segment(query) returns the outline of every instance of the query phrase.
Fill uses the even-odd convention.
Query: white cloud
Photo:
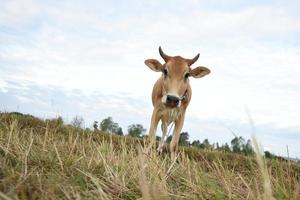
[[[39,14],[39,8],[38,4],[34,3],[34,1],[30,0],[5,0],[1,2],[0,15],[0,24],[10,24],[10,26],[18,26],[26,24],[30,22],[31,22],[32,17],[34,17],[38,12]]]

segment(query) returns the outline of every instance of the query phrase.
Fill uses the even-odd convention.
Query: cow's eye
[[[188,77],[191,75],[188,73],[186,73],[184,77],[185,77],[185,80],[189,78]]]
[[[168,71],[165,69],[163,69],[163,73],[165,77],[168,75]]]

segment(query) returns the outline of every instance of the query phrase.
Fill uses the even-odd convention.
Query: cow
[[[162,73],[161,77],[155,82],[152,92],[152,99],[153,109],[149,132],[149,139],[151,144],[155,144],[156,132],[159,121],[161,121],[162,136],[157,149],[161,154],[163,147],[169,124],[170,125],[173,121],[175,125],[170,146],[171,157],[174,158],[178,149],[178,144],[181,131],[184,123],[185,113],[191,99],[192,93],[191,87],[189,81],[189,77],[200,78],[210,73],[210,71],[207,67],[200,66],[193,69],[191,67],[199,58],[200,54],[197,54],[193,59],[187,59],[180,56],[170,56],[164,53],[161,47],[159,47],[159,52],[165,63],[161,64],[157,59],[149,59],[145,60],[145,64],[153,71]]]

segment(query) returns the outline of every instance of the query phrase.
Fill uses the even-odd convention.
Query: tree
[[[97,131],[98,131],[98,121],[94,121],[93,126],[94,130]]]
[[[228,143],[223,144],[220,148],[219,146],[219,150],[226,152],[230,152],[231,151],[229,146]]]
[[[120,128],[117,122],[116,124],[111,117],[109,117],[104,119],[103,119],[101,123],[100,124],[100,129],[105,132],[112,133],[120,133]]]
[[[160,141],[161,139],[161,137],[160,136],[156,136],[156,141]]]
[[[202,147],[205,149],[211,149],[212,146],[211,145],[208,140],[209,139],[205,139],[202,144]]]
[[[237,136],[231,141],[231,145],[233,152],[237,153],[242,151],[243,146],[245,142],[244,138],[240,136],[238,138]]]
[[[75,127],[76,128],[83,128],[84,124],[84,120],[83,117],[77,115],[72,119],[71,124],[71,125]]]
[[[109,132],[111,129],[113,123],[114,123],[111,117],[109,117],[104,119],[103,119],[101,123],[100,124],[100,129],[105,132]]]
[[[121,127],[119,127],[116,133],[118,135],[123,136],[123,132]]]
[[[180,132],[179,140],[178,144],[182,146],[188,146],[189,144],[189,136],[188,132],[182,132],[181,134]],[[169,143],[172,141],[172,135],[171,135],[167,137],[166,142]]]
[[[231,151],[229,146],[228,143],[226,143],[220,147],[220,150],[227,152],[230,152]]]
[[[251,142],[248,138],[246,145],[244,145],[243,150],[243,152],[247,155],[254,154],[253,148],[252,147]]]
[[[189,136],[188,132],[183,132],[181,133],[180,134],[179,141],[179,145],[186,146],[190,145],[189,144]]]
[[[216,146],[215,148],[218,149],[216,150],[220,149],[219,143],[217,141]]]
[[[141,137],[141,135],[147,130],[140,124],[133,124],[129,126],[128,127],[128,135],[134,137]]]
[[[55,119],[57,127],[58,126],[62,126],[64,123],[63,119],[60,115],[59,117]],[[84,121],[82,117],[81,117],[83,122],[81,123],[84,124]]]
[[[172,139],[172,135],[169,135],[166,140],[166,143],[170,143]]]
[[[201,148],[201,142],[198,140],[194,140],[191,145],[197,148]]]
[[[274,155],[268,151],[264,151],[265,157],[270,159],[275,158],[275,155]]]

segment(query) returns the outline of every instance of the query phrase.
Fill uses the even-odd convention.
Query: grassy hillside
[[[168,153],[160,155],[150,149],[144,141],[129,137],[124,137],[86,130],[78,129],[68,125],[64,125],[62,119],[41,120],[29,115],[1,113],[0,118],[0,199],[141,199],[269,199],[273,197],[277,199],[300,199],[300,166],[286,161],[274,160],[263,160],[257,164],[261,157],[256,158],[235,154],[210,151],[202,151],[192,148],[181,148],[177,161],[170,160]]]

